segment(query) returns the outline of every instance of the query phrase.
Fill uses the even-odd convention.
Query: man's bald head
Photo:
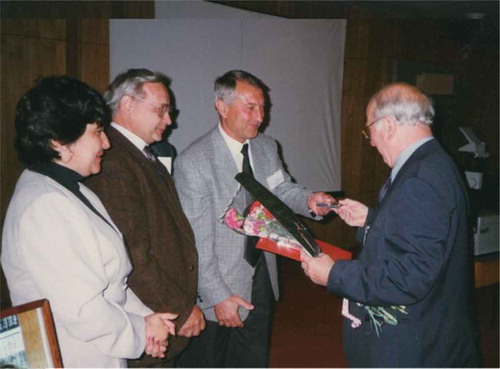
[[[376,148],[382,156],[385,163],[392,168],[401,152],[411,145],[427,137],[432,136],[431,126],[434,115],[434,110],[428,97],[415,87],[405,83],[393,83],[383,88],[371,98],[366,110],[367,118],[367,127],[369,131],[370,144]]]
[[[370,99],[369,106],[373,111],[373,115],[375,119],[385,116],[390,116],[394,118],[399,125],[414,125],[418,123],[431,126],[434,116],[434,109],[429,98],[417,88],[408,84],[400,82],[396,82],[386,86],[380,90]]]

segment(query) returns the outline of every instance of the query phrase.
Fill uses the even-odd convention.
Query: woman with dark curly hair
[[[111,146],[103,129],[109,124],[109,115],[105,101],[98,92],[82,82],[65,77],[46,77],[18,101],[16,109],[16,136],[15,143],[20,159],[27,167],[18,180],[4,223],[1,260],[13,304],[17,305],[44,298],[49,300],[53,314],[63,362],[66,367],[111,367],[126,366],[126,359],[137,358],[144,352],[156,357],[164,357],[169,332],[174,333],[172,320],[177,316],[167,313],[154,313],[140,301],[127,285],[127,278],[132,269],[120,232],[95,194],[80,182],[85,178],[100,171],[103,152]]]

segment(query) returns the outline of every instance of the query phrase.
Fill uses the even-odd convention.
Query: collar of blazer
[[[238,172],[237,164],[234,162],[232,154],[217,126],[211,131],[210,139],[213,149],[213,158],[208,158],[213,161],[213,165],[217,173],[217,177],[221,179],[220,184],[225,187],[226,191],[233,193],[239,187],[239,183],[234,178]]]
[[[440,147],[436,140],[433,139],[423,144],[414,151],[406,161],[400,169],[391,184],[391,188],[393,188],[400,182],[402,178],[409,177],[407,176],[412,175],[411,168],[414,168],[413,163],[418,162],[425,155],[429,152],[437,149]]]
[[[371,219],[370,223],[374,222],[379,212],[384,206],[388,201],[395,189],[407,178],[413,176],[418,167],[414,164],[421,160],[423,156],[432,151],[439,150],[440,146],[438,142],[434,139],[425,143],[416,149],[404,164],[401,168],[392,182],[390,188],[384,198],[382,202],[376,207],[376,211]]]

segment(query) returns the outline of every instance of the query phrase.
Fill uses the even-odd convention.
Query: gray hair
[[[418,123],[424,124],[429,126],[433,123],[434,111],[431,100],[417,88],[408,84],[399,82],[388,85],[375,94],[369,101],[375,103],[374,115],[374,119],[379,119],[385,116],[390,116],[394,118],[399,125],[414,125]]]
[[[236,97],[235,93],[236,87],[237,82],[245,82],[249,84],[262,90],[266,94],[269,90],[267,86],[259,79],[253,75],[247,72],[240,70],[232,70],[217,78],[214,85],[214,93],[215,101],[222,100],[226,104],[231,104]]]
[[[116,111],[122,98],[125,96],[139,97],[143,95],[143,87],[145,83],[161,83],[168,89],[171,80],[165,75],[159,72],[153,72],[147,69],[129,69],[129,70],[118,75],[109,86],[107,90],[104,94],[104,97],[113,114]]]

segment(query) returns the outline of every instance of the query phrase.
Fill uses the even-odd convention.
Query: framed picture
[[[42,299],[0,311],[0,368],[24,368],[31,367],[62,368],[62,362],[50,308],[48,300]]]

